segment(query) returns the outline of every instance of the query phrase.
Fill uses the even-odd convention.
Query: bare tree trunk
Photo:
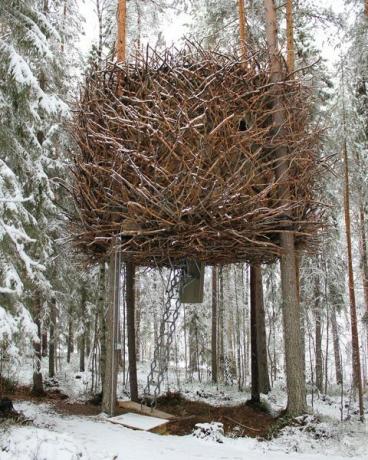
[[[85,370],[85,333],[83,332],[84,333],[80,336],[79,343],[79,368],[80,372],[84,372]]]
[[[359,228],[360,232],[361,252],[362,277],[364,298],[366,310],[368,313],[368,264],[367,249],[367,245],[365,225],[365,215],[364,208],[362,200],[359,207],[359,218],[360,224]]]
[[[329,348],[329,314],[328,307],[327,305],[326,320],[326,341],[325,360],[325,382],[324,393],[327,394],[328,392],[328,368]]]
[[[86,330],[84,329],[79,339],[79,354],[80,362],[79,364],[80,372],[84,372],[85,370],[85,366],[86,344]],[[81,299],[80,312],[81,318],[85,319],[86,315],[86,308],[87,296],[86,287],[83,285],[81,289]]]
[[[126,52],[126,0],[119,0],[118,7],[118,22],[117,43],[117,47],[116,51],[117,61],[120,62],[125,60]]]
[[[136,337],[135,306],[135,267],[133,263],[127,261],[126,266],[126,296],[127,318],[128,353],[129,365],[130,396],[132,401],[138,401],[137,369],[136,364]]]
[[[212,379],[212,383],[216,384],[218,379],[217,376],[217,324],[218,320],[217,316],[217,311],[218,307],[217,302],[217,267],[213,266],[212,271],[212,319],[211,342],[211,361]]]
[[[108,413],[111,416],[115,414],[116,406],[116,394],[119,356],[119,351],[117,347],[120,304],[120,283],[121,261],[121,254],[119,246],[119,238],[115,237],[112,244],[112,248],[109,265],[109,280],[108,284],[109,298],[106,322],[106,361],[102,408],[104,412]]]
[[[90,354],[91,350],[91,324],[89,319],[87,322],[86,320],[85,338],[85,347],[86,357],[88,358]]]
[[[252,367],[252,401],[256,402],[260,402],[260,393],[268,393],[270,389],[267,360],[267,345],[266,340],[265,317],[263,299],[262,272],[260,264],[251,264],[250,269],[251,301],[251,345]]]
[[[293,23],[293,0],[286,0],[286,20],[287,28],[286,26],[287,32],[287,66],[290,73],[294,72],[295,62],[294,39],[293,32],[294,28]]]
[[[195,326],[195,334],[196,352],[196,365],[198,377],[198,381],[201,382],[200,362],[199,340],[198,333],[198,328],[197,317],[195,316],[196,321]]]
[[[255,265],[256,274],[256,289],[257,293],[256,297],[257,301],[256,307],[257,339],[258,370],[259,378],[259,388],[261,393],[265,394],[269,393],[271,389],[270,384],[268,370],[267,347],[267,340],[265,322],[264,300],[263,295],[263,291],[262,270],[260,265]]]
[[[140,335],[141,318],[142,310],[140,302],[140,286],[138,273],[136,271],[135,278],[135,309],[136,313],[135,324],[136,348],[136,360],[140,362],[141,344],[141,333]]]
[[[335,360],[336,380],[337,385],[341,385],[343,380],[342,375],[342,371],[341,356],[339,338],[337,323],[336,313],[336,309],[334,305],[332,305],[331,314],[331,325],[333,338],[334,356]]]
[[[120,300],[121,253],[119,237],[115,236],[112,240],[109,268],[109,300],[107,313],[106,330],[106,358],[105,375],[103,387],[103,394],[102,409],[111,416],[115,414],[117,394],[117,378],[120,352],[117,348],[117,344],[119,332]],[[119,0],[118,7],[117,35],[116,44],[116,56],[118,62],[124,61],[126,56],[126,0]]]
[[[360,420],[364,420],[363,390],[362,383],[360,355],[356,305],[353,267],[352,254],[351,228],[350,211],[350,189],[349,170],[346,129],[345,94],[344,67],[344,63],[342,63],[342,73],[341,77],[342,89],[343,119],[343,128],[344,134],[342,154],[342,158],[344,166],[344,210],[345,228],[347,247],[348,269],[348,284],[350,304],[350,311],[352,346],[353,378],[353,382],[354,388],[358,390]]]
[[[272,326],[272,330],[270,325],[270,335],[272,338],[272,350],[270,350],[270,356],[272,356],[271,360],[271,367],[270,371],[272,380],[272,387],[274,382],[275,382],[277,378],[277,364],[276,341],[276,321],[277,317],[275,309],[275,300],[272,300],[272,308],[271,319],[270,323]],[[275,299],[274,273],[272,271],[271,278],[271,299]],[[272,335],[271,334],[272,331]]]
[[[56,317],[56,301],[55,297],[52,297],[50,305],[50,316],[49,339],[49,377],[51,378],[55,376],[55,351],[56,353],[55,345],[56,333],[55,335]]]
[[[140,50],[141,52],[141,47],[142,27],[142,5],[140,1],[138,0],[136,0],[135,3],[137,19],[137,41],[136,45],[138,53]]]
[[[283,303],[283,315],[286,371],[288,400],[287,411],[292,416],[300,415],[306,412],[306,400],[305,379],[303,361],[303,344],[301,336],[301,318],[298,297],[295,258],[294,232],[286,231],[280,235],[282,252],[280,265]],[[275,83],[279,82],[282,78],[281,64],[278,47],[276,7],[274,0],[264,0],[266,23],[266,37],[271,57],[271,80]],[[281,146],[276,153],[279,160],[276,170],[276,180],[282,180],[284,185],[280,194],[282,198],[288,200],[290,193],[288,186],[289,166],[286,147]],[[273,116],[274,128],[281,131],[286,117],[275,86],[274,103],[275,110]]]
[[[47,357],[48,353],[48,337],[47,330],[43,330],[42,335],[42,357]],[[43,328],[45,328],[48,326],[43,325]]]
[[[258,303],[257,294],[257,278],[256,280],[257,275],[256,266],[251,264],[250,269],[250,303],[251,309],[250,315],[251,333],[251,400],[256,403],[260,403],[260,387],[259,383],[258,362],[257,337],[257,301]]]
[[[323,374],[322,351],[322,341],[321,318],[321,306],[320,302],[321,298],[321,292],[320,288],[319,273],[314,278],[314,304],[315,326],[315,365],[316,385],[318,390],[323,394]]]
[[[224,381],[225,371],[225,360],[224,337],[224,293],[223,270],[223,266],[220,266],[219,271],[219,285],[218,320],[218,378],[220,378],[222,382]]]
[[[358,332],[356,306],[354,281],[354,277],[352,261],[351,225],[350,218],[350,203],[349,172],[346,137],[344,140],[343,152],[344,168],[344,206],[345,224],[347,245],[348,261],[348,276],[349,280],[348,285],[349,289],[350,307],[351,330],[352,340],[353,368],[353,381],[354,386],[358,391],[360,417],[363,421],[364,415],[363,396],[361,374],[360,354]]]
[[[368,347],[368,265],[367,246],[365,226],[365,214],[363,202],[363,198],[360,196],[359,215],[359,225],[360,235],[361,257],[361,266],[362,278],[363,290],[365,306],[365,312],[364,316],[366,333],[366,344]],[[364,378],[364,382],[366,382],[366,378]]]
[[[245,60],[247,56],[247,33],[246,29],[245,10],[244,0],[238,0],[238,5],[239,23],[240,45],[240,49],[242,58]]]
[[[183,310],[184,330],[184,350],[185,370],[185,379],[187,382],[188,378],[188,346],[187,341],[188,343],[187,334],[187,326],[186,328],[187,321],[186,306],[184,303]],[[155,342],[156,344],[156,339]]]
[[[189,317],[188,332],[189,332],[188,336],[189,342],[189,362],[190,378],[192,382],[194,373],[198,371],[197,353],[196,338],[197,333],[196,330],[196,320],[195,316],[192,305],[189,309],[190,314]]]
[[[245,341],[244,348],[244,368],[245,372],[244,377],[244,383],[246,383],[246,378],[249,374],[249,368],[251,365],[251,350],[250,352],[251,344],[251,338],[250,329],[251,331],[250,322],[250,302],[248,265],[244,263],[245,272],[243,275],[245,279],[243,284],[244,288],[244,322],[243,326],[244,330],[244,337]]]
[[[97,55],[98,59],[99,67],[101,67],[102,61],[103,39],[103,29],[104,31],[103,22],[103,1],[101,0],[96,0],[96,10],[98,22],[98,36]]]
[[[43,396],[45,393],[43,385],[43,379],[41,371],[41,361],[42,357],[41,348],[41,321],[42,305],[41,296],[38,291],[35,296],[34,305],[34,321],[36,325],[37,329],[37,333],[38,341],[33,342],[34,353],[34,357],[35,361],[34,366],[33,379],[32,394],[38,396]]]
[[[238,279],[237,281],[238,268],[236,265],[234,268],[234,289],[235,295],[236,313],[236,317],[234,326],[235,332],[236,353],[237,363],[237,370],[238,390],[242,392],[243,385],[242,381],[243,377],[242,361],[241,356],[241,328],[242,324],[240,308],[239,309],[238,290]]]
[[[105,319],[106,307],[105,293],[106,291],[106,266],[104,261],[100,263],[99,270],[99,284],[98,289],[99,289],[97,309],[99,322],[98,330],[99,330],[100,353],[99,362],[100,375],[102,394],[104,390],[105,373],[106,363],[106,317]]]
[[[300,312],[300,316],[301,326],[300,324],[301,331],[301,335],[303,355],[303,371],[305,375],[306,369],[306,348],[305,339],[306,335],[305,324],[305,310],[303,304],[301,301],[301,291],[300,287],[301,281],[301,269],[300,271],[301,263],[301,257],[299,251],[296,250],[295,253],[296,276],[297,288],[297,296]]]
[[[70,363],[71,358],[71,354],[72,354],[74,350],[73,341],[73,323],[71,314],[69,312],[68,326],[67,345],[67,363]]]
[[[126,385],[126,296],[124,296],[124,300],[122,306],[122,315],[123,319],[122,330],[122,353],[121,351],[122,364],[123,382],[124,388]],[[124,268],[123,287],[123,292],[126,292],[126,271]],[[156,336],[154,342],[156,343]]]
[[[235,343],[234,335],[235,331],[233,313],[233,309],[229,291],[230,289],[230,279],[227,275],[228,296],[229,306],[227,310],[227,334],[226,332],[227,340],[227,352],[226,354],[227,360],[228,375],[230,378],[231,383],[233,379],[237,377],[236,370],[236,364]],[[229,276],[229,270],[228,273]]]

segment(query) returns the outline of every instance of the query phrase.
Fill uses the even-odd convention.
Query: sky
[[[321,26],[316,29],[316,46],[321,49],[323,58],[325,58],[329,67],[333,67],[334,63],[338,58],[339,52],[338,45],[341,45],[341,36],[333,26]],[[77,0],[80,4],[81,12],[85,19],[84,30],[84,34],[81,38],[80,45],[81,51],[86,55],[90,49],[92,44],[97,40],[98,32],[98,24],[95,6],[96,0]],[[170,44],[176,41],[185,34],[187,30],[185,24],[188,20],[188,16],[184,13],[182,14],[172,13],[167,16],[166,24],[163,29],[163,34],[167,43]],[[335,14],[343,14],[346,19],[349,15],[349,7],[344,6],[344,0],[316,0],[317,2],[322,1],[324,7],[331,7]],[[235,2],[235,0],[218,0],[221,1],[228,1]]]

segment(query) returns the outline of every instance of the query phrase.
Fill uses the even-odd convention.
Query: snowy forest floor
[[[110,423],[97,406],[86,404],[90,379],[89,373],[70,372],[64,368],[56,377],[60,387],[55,391],[51,389],[45,399],[31,398],[25,386],[11,396],[16,410],[23,413],[30,422],[23,426],[10,423],[0,423],[0,460],[113,460],[170,459],[259,460],[263,459],[278,460],[286,458],[293,460],[320,460],[332,456],[337,460],[345,458],[366,459],[368,448],[368,424],[359,422],[354,413],[341,423],[341,401],[339,395],[314,399],[314,416],[303,418],[303,423],[283,428],[276,437],[266,440],[264,436],[269,434],[277,415],[285,404],[286,395],[280,383],[264,400],[272,415],[252,409],[244,405],[250,394],[237,391],[236,385],[227,387],[201,383],[181,383],[181,394],[185,395],[185,400],[176,396],[162,399],[159,408],[175,415],[196,415],[183,424],[173,423],[166,436],[142,431],[135,431]],[[210,439],[199,439],[190,434],[196,422],[219,421],[224,423],[226,436],[220,438],[220,443]],[[31,366],[23,365],[18,383],[22,385],[30,381]],[[146,368],[140,368],[140,381],[143,385]],[[350,395],[346,394],[343,406],[347,404]],[[230,421],[227,417],[239,422],[239,426]],[[254,430],[247,430],[241,425],[249,426]],[[307,402],[311,404],[310,394]],[[171,382],[170,389],[175,389]]]

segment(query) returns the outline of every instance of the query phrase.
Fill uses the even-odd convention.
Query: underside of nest
[[[272,84],[267,55],[256,54],[246,64],[234,56],[227,56],[188,45],[181,51],[150,52],[126,63],[117,64],[109,63],[104,70],[95,72],[88,77],[80,98],[73,129],[79,149],[75,152],[72,189],[77,212],[72,218],[71,229],[75,246],[94,261],[107,256],[114,236],[119,236],[123,259],[145,266],[156,265],[160,266],[190,258],[210,264],[222,264],[256,260],[265,262],[273,260],[280,255],[280,233],[286,231],[295,231],[297,244],[304,244],[315,235],[320,225],[319,205],[313,199],[318,170],[316,149],[318,135],[312,130],[309,113],[308,92],[298,79],[286,80],[276,85]],[[272,122],[275,109],[275,96],[286,116],[285,124],[276,130]],[[285,159],[288,165],[288,172],[277,179],[276,168]],[[285,152],[280,159],[280,149]]]

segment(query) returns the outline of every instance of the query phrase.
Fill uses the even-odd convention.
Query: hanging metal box
[[[183,277],[181,286],[180,291],[180,299],[181,303],[202,303],[204,294],[204,281],[205,265],[203,262],[191,261],[187,261],[186,266],[185,273]]]

